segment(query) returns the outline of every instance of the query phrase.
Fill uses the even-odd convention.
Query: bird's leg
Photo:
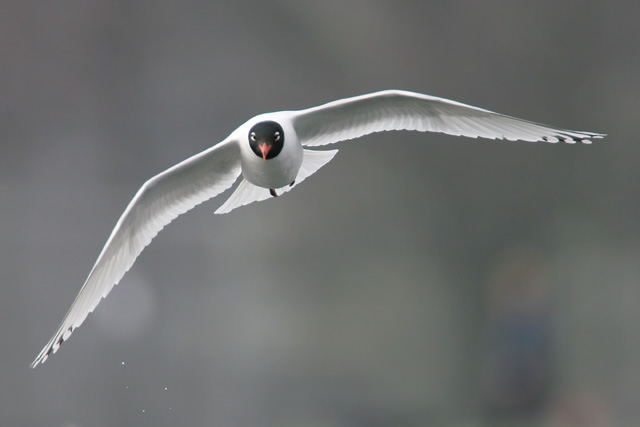
[[[275,197],[279,197],[278,196],[275,189],[269,189],[269,193],[270,191],[271,196]]]
[[[295,184],[295,180],[294,180],[290,183],[290,187],[291,187]]]

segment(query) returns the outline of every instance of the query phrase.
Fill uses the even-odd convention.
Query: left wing
[[[598,133],[564,130],[500,114],[447,99],[406,91],[389,90],[340,100],[304,110],[292,112],[294,127],[303,145],[308,146],[319,146],[356,138],[375,132],[398,130],[409,130],[439,132],[453,135],[496,139],[576,143],[574,142],[591,143],[590,139],[606,136]]]

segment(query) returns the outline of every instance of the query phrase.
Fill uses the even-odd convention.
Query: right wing
[[[57,331],[33,362],[31,368],[44,362],[50,354],[55,353],[59,347],[95,308],[102,298],[106,296],[130,268],[137,257],[162,228],[178,216],[229,188],[235,182],[241,171],[239,146],[235,139],[228,138],[218,144],[176,165],[148,180],[136,194],[118,221],[88,277]]]

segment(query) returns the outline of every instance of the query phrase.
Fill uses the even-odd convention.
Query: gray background
[[[0,6],[0,338],[0,424],[8,426],[521,426],[593,426],[636,425],[640,420],[640,293],[639,40],[637,3],[609,1],[320,1],[222,2],[200,1],[1,1]],[[608,133],[607,139],[591,146],[476,140],[407,132],[381,134],[343,145],[336,159],[286,197],[245,207],[225,216],[212,215],[228,193],[177,219],[153,241],[127,276],[54,357],[34,371],[27,367],[62,319],[121,212],[140,185],[151,176],[217,142],[251,116],[268,111],[305,108],[339,98],[390,88],[418,91],[565,128]]]

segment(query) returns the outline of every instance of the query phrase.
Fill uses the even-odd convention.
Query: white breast
[[[286,112],[264,114],[254,117],[243,125],[237,130],[240,143],[242,172],[244,178],[253,184],[260,187],[277,189],[288,185],[295,180],[303,160],[303,150],[296,133]],[[271,120],[278,122],[282,126],[284,133],[284,144],[281,152],[275,157],[266,161],[256,155],[251,149],[249,143],[249,131],[257,122]]]

